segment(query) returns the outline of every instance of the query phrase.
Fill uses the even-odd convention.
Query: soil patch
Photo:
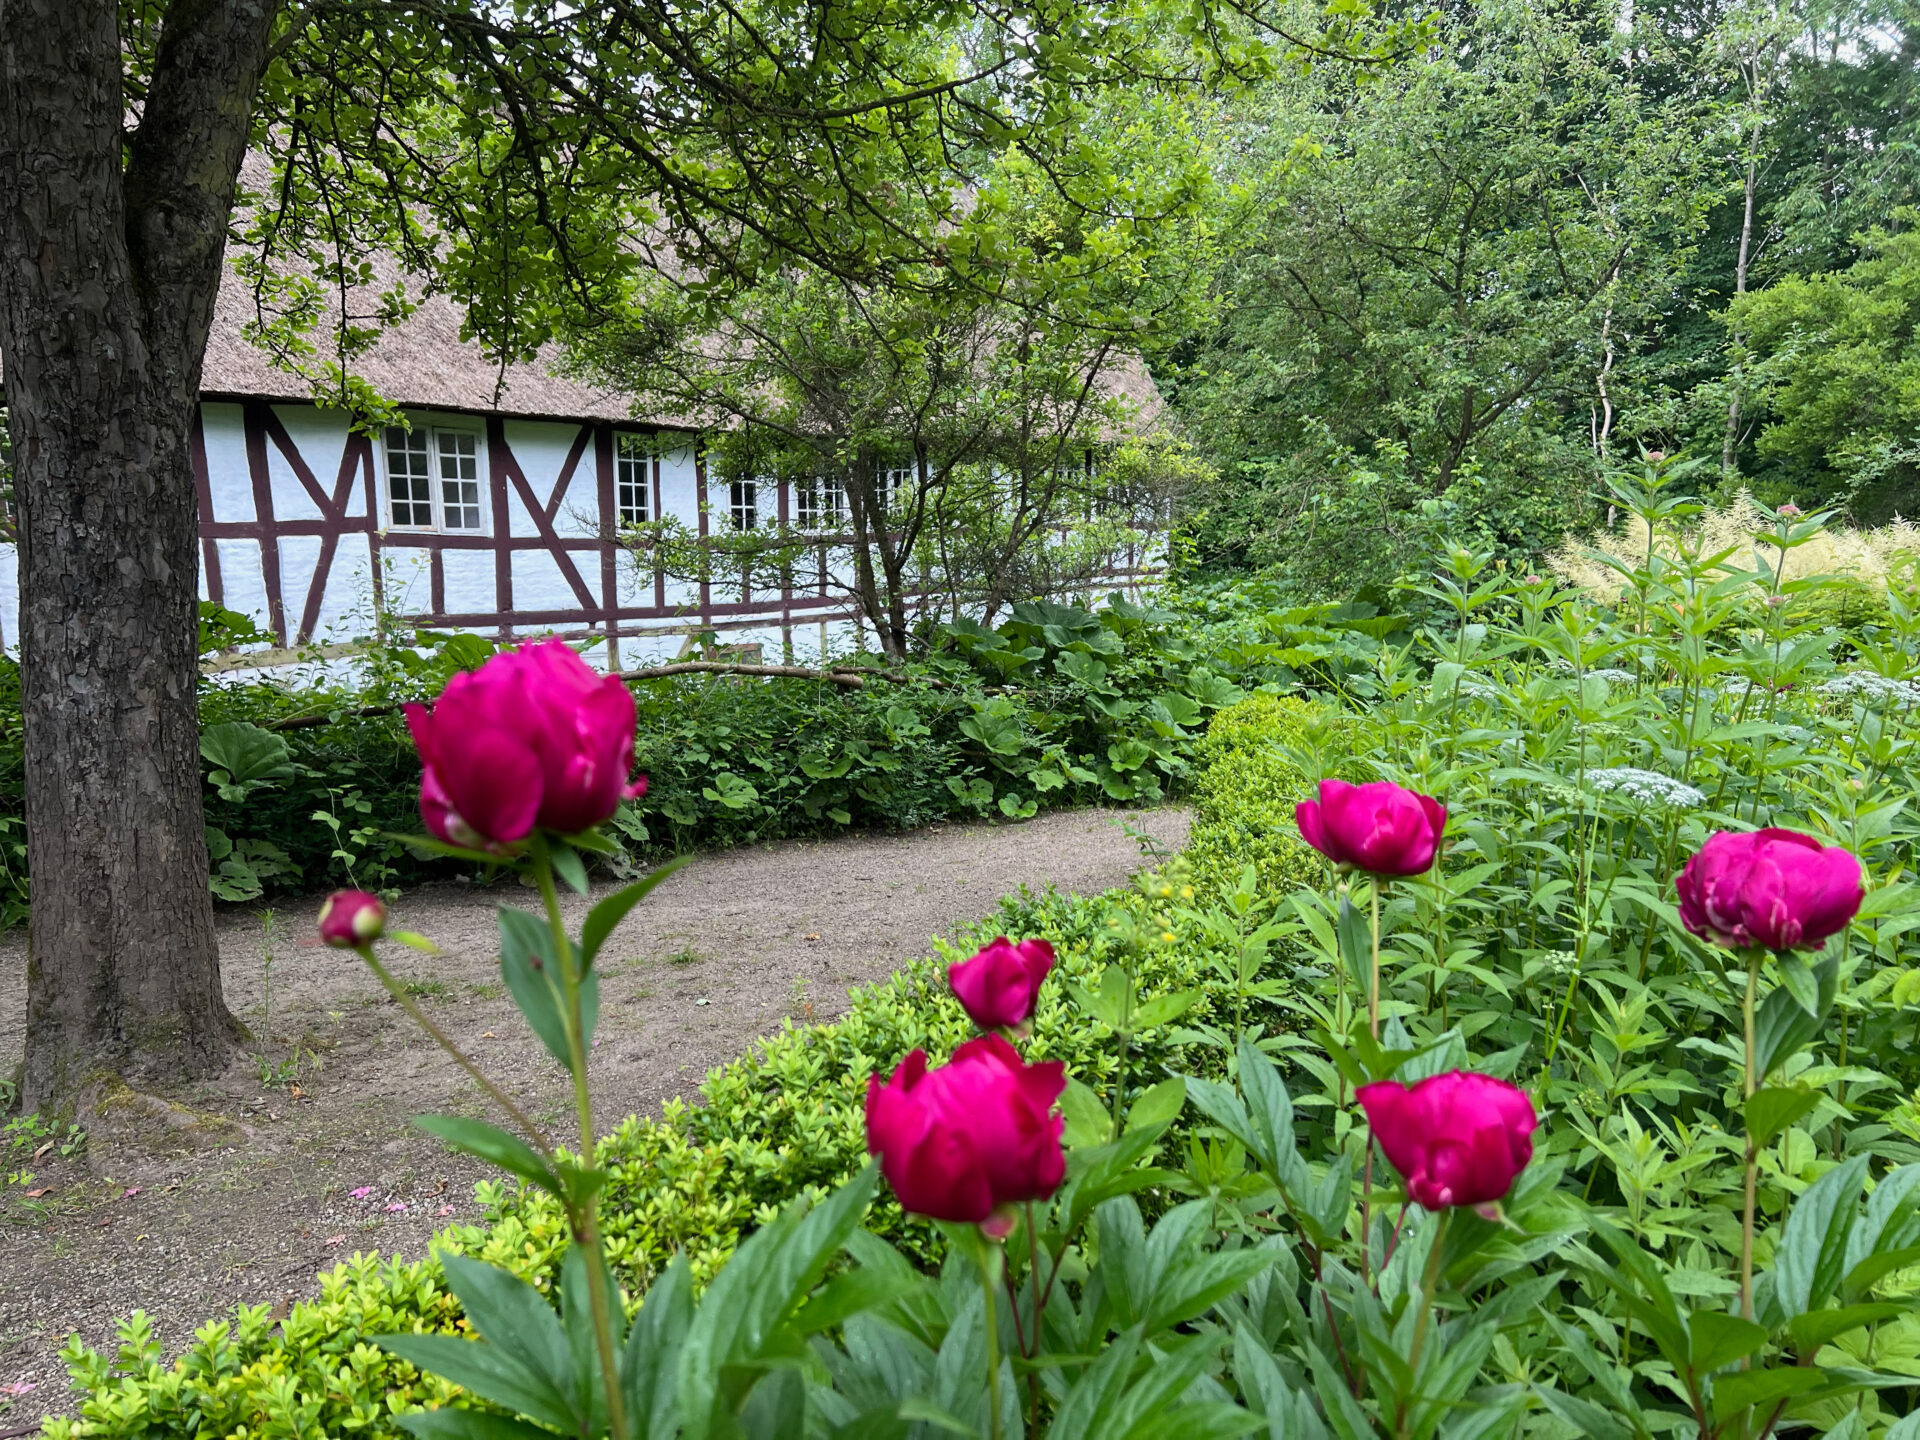
[[[214,1082],[182,1088],[126,1135],[162,1128],[195,1138],[174,1148],[120,1143],[109,1133],[67,1158],[51,1131],[7,1160],[36,1178],[4,1187],[6,1274],[0,1278],[0,1429],[68,1406],[59,1348],[74,1331],[98,1348],[112,1343],[114,1321],[138,1307],[153,1316],[169,1356],[190,1342],[193,1328],[241,1303],[284,1307],[317,1291],[315,1274],[359,1249],[419,1258],[436,1228],[477,1215],[472,1184],[488,1172],[409,1126],[411,1115],[440,1110],[484,1113],[476,1088],[414,1025],[355,959],[297,943],[310,935],[317,903],[279,906],[272,923],[239,908],[220,917],[225,995],[255,1035],[254,1055]],[[1172,848],[1185,843],[1184,810],[1060,812],[1017,825],[943,826],[916,832],[742,848],[703,856],[657,889],[602,951],[602,1008],[592,1066],[600,1129],[630,1113],[654,1114],[789,1015],[824,1020],[845,1011],[848,987],[878,979],[956,929],[990,915],[1001,896],[1024,886],[1091,895],[1124,883],[1143,860],[1127,825]],[[410,892],[393,906],[393,924],[431,935],[441,955],[384,947],[385,959],[444,1028],[541,1122],[563,1131],[570,1104],[562,1070],[545,1056],[505,997],[497,966],[495,904],[538,908],[536,895],[509,882],[487,889],[457,883]],[[25,1011],[25,939],[17,933],[0,942],[0,1075],[20,1061]],[[575,929],[587,902],[569,896]]]

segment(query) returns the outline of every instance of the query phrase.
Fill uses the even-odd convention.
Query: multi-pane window
[[[437,430],[435,434],[441,478],[442,528],[446,530],[477,530],[481,528],[476,436],[470,432]]]
[[[757,506],[757,482],[753,480],[737,480],[730,483],[730,516],[732,525],[735,530],[745,531],[757,528],[758,517]]]
[[[892,467],[883,471],[884,489],[889,513],[897,513],[904,502],[904,498],[913,482],[914,472],[911,467]]]
[[[843,483],[837,476],[827,477],[809,477],[796,482],[795,493],[796,505],[795,522],[799,529],[814,531],[836,528],[844,524],[846,517],[846,497]]]
[[[386,430],[389,524],[401,528],[476,532],[483,528],[478,468],[479,446],[478,436],[470,431],[391,427]]]
[[[429,434],[425,431],[390,426],[386,432],[391,524],[398,527],[432,528],[434,524],[429,454]]]
[[[645,436],[621,432],[617,437],[616,454],[616,504],[618,524],[623,527],[646,524],[652,519],[651,509],[652,453]]]

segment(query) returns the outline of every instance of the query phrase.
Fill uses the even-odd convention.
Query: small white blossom
[[[1896,680],[1868,672],[1856,672],[1830,678],[1816,687],[1821,695],[1834,699],[1856,700],[1866,704],[1888,704],[1911,706],[1920,703],[1920,686],[1913,682]]]
[[[1700,790],[1664,774],[1634,767],[1611,767],[1587,772],[1586,781],[1592,788],[1603,793],[1616,794],[1634,802],[1680,809],[1691,809],[1704,804],[1706,796]]]
[[[1618,668],[1602,668],[1586,671],[1587,677],[1603,680],[1610,684],[1634,684],[1638,678],[1633,672]]]

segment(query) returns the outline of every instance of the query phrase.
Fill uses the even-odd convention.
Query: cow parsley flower
[[[1610,767],[1587,772],[1586,779],[1591,788],[1605,794],[1613,794],[1636,803],[1675,809],[1692,809],[1704,804],[1706,797],[1697,788],[1661,773],[1633,767]]]
[[[1920,702],[1920,684],[1893,679],[1869,672],[1857,672],[1835,676],[1821,683],[1816,690],[1824,697],[1858,702],[1868,705],[1884,704],[1912,706]]]

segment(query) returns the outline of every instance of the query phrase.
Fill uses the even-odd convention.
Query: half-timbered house
[[[710,524],[750,528],[770,520],[831,531],[831,496],[785,483],[710,480],[697,429],[682,419],[637,420],[624,400],[536,364],[496,365],[460,335],[459,313],[447,299],[429,298],[355,364],[355,371],[403,411],[409,424],[358,434],[343,411],[314,404],[300,379],[279,370],[243,336],[248,300],[231,276],[219,299],[191,446],[201,512],[201,597],[251,618],[273,644],[233,658],[244,665],[342,653],[378,628],[477,631],[499,639],[548,634],[599,642],[588,652],[597,664],[617,669],[674,657],[701,633],[768,658],[805,659],[854,647],[860,629],[823,537],[819,566],[779,590],[677,580],[646,566],[618,537],[629,525],[672,517],[705,535]],[[0,545],[0,646],[16,645],[18,596],[12,545]],[[1153,567],[1145,555],[1113,578],[1131,584]]]

